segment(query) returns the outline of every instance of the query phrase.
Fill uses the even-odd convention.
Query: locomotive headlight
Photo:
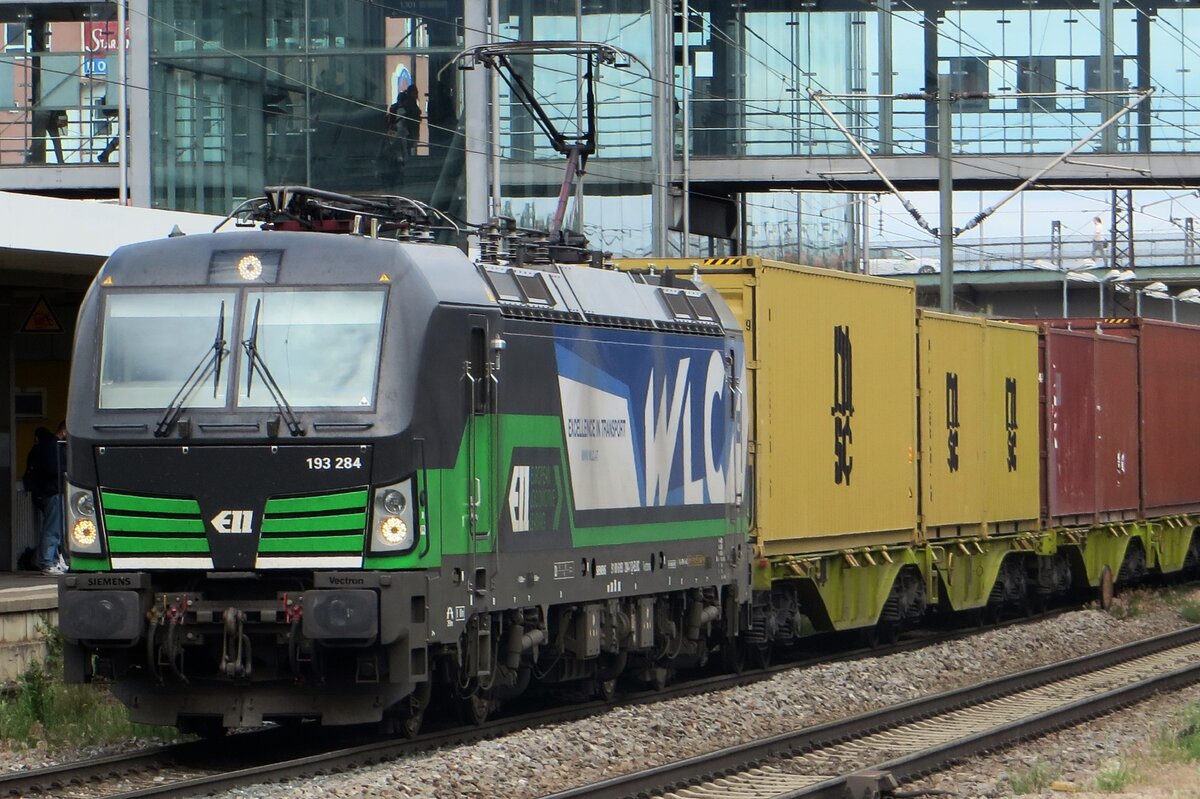
[[[404,519],[392,516],[386,518],[380,523],[379,536],[387,545],[403,549],[412,546],[412,536],[410,528]]]
[[[66,487],[64,508],[65,514],[66,545],[70,552],[77,555],[99,555],[103,553],[103,541],[97,516],[96,497],[94,490],[79,487],[68,483]]]
[[[418,537],[418,533],[413,516],[413,505],[414,481],[410,479],[397,484],[381,487],[375,490],[372,505],[369,551],[374,554],[396,554],[412,549]]]
[[[90,492],[80,491],[76,491],[72,496],[71,502],[72,508],[78,516],[90,518],[95,516],[95,508],[93,496]]]
[[[79,519],[73,525],[71,529],[71,550],[86,550],[95,546],[98,542],[98,529],[96,523],[90,519]]]
[[[388,489],[383,492],[382,503],[385,511],[393,516],[401,514],[407,506],[407,501],[404,494],[394,489]]]
[[[253,254],[247,254],[238,260],[236,264],[236,269],[240,277],[247,281],[256,280],[262,276],[263,270],[263,265],[261,259]]]

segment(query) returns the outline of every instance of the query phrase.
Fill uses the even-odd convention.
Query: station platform
[[[36,572],[17,572],[13,573],[0,573],[0,686],[12,685],[32,662],[40,661],[45,655],[45,628],[57,624],[57,578]]]

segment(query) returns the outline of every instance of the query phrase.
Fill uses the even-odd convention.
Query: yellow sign
[[[61,333],[65,330],[50,307],[44,296],[39,296],[33,308],[21,328],[21,332],[28,333]]]

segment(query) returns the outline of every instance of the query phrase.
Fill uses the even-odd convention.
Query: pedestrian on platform
[[[64,574],[68,568],[62,553],[64,526],[61,486],[61,480],[64,467],[60,442],[65,440],[65,421],[60,423],[55,433],[41,426],[35,432],[35,442],[28,455],[24,481],[26,490],[30,493],[41,520],[39,552],[39,566],[44,574],[56,576]]]
[[[1105,251],[1108,241],[1108,233],[1105,228],[1100,216],[1095,216],[1093,222],[1092,250],[1091,253],[1092,258],[1098,261],[1103,261],[1105,257]]]

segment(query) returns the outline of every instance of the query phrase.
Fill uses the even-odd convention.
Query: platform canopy
[[[9,284],[21,273],[32,273],[92,276],[113,250],[123,245],[166,236],[177,227],[184,234],[208,233],[224,219],[218,216],[122,206],[112,202],[55,198],[0,191],[0,218],[5,221],[0,227],[0,279]]]

